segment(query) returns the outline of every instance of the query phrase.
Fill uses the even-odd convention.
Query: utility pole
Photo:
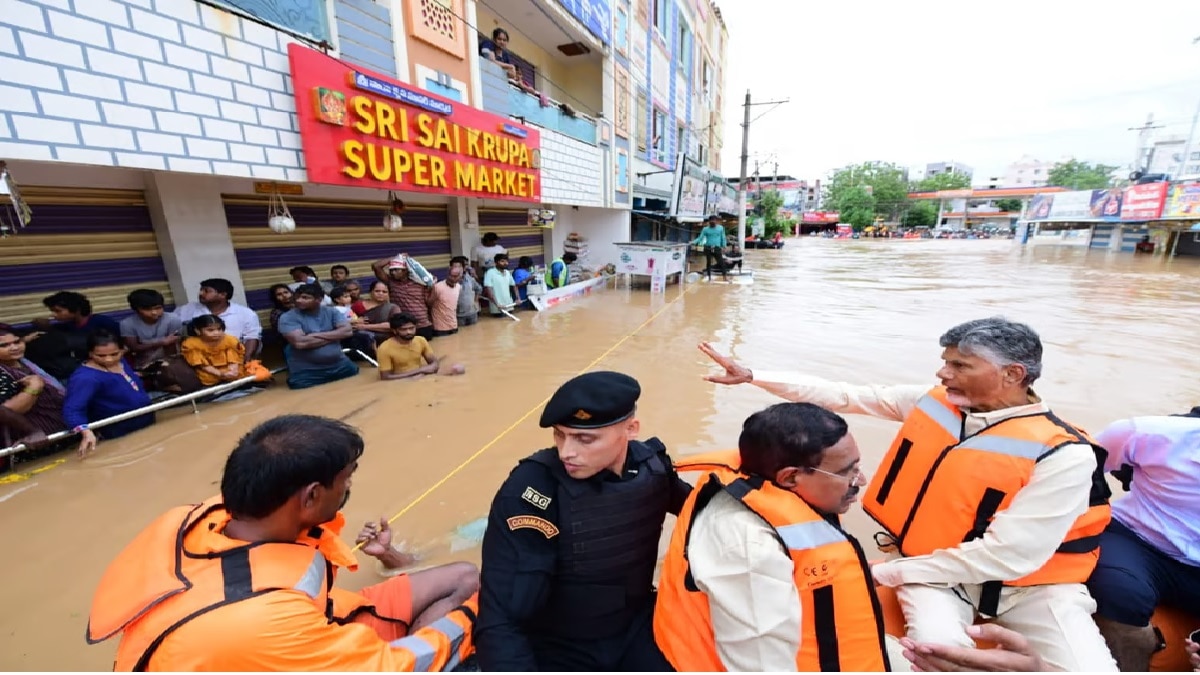
[[[1200,119],[1200,102],[1198,102],[1196,110],[1193,116],[1190,130],[1178,168],[1177,174],[1172,178],[1179,179],[1185,175],[1185,168],[1186,164],[1189,160],[1198,122]],[[1195,45],[1200,42],[1200,36],[1193,39],[1192,44]]]
[[[752,103],[750,90],[746,91],[744,106],[744,116],[741,153],[740,160],[740,177],[738,189],[738,246],[744,246],[746,235],[746,204],[747,200],[746,187],[749,154],[748,149],[749,129],[751,122],[750,112],[753,105],[776,105],[787,103],[788,100]]]
[[[1138,131],[1137,144],[1135,158],[1132,168],[1134,172],[1141,171],[1143,168],[1142,164],[1146,158],[1145,153],[1146,142],[1149,136],[1150,130],[1162,128],[1162,125],[1153,125],[1153,113],[1149,113],[1145,124],[1140,127],[1129,128],[1130,131]],[[1146,170],[1149,170],[1149,162],[1146,162]]]

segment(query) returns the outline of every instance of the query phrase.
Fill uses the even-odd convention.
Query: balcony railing
[[[483,96],[482,107],[486,111],[505,116],[523,119],[526,123],[552,130],[592,145],[597,144],[597,125],[593,119],[573,109],[569,114],[561,103],[544,95],[533,94],[511,83],[504,69],[489,59],[480,58],[480,67]]]

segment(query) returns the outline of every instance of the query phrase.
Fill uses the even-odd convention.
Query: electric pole
[[[738,188],[738,246],[744,246],[746,235],[746,213],[747,191],[746,185],[749,155],[748,148],[749,129],[751,122],[750,112],[753,105],[778,105],[789,102],[788,100],[752,103],[750,90],[747,90],[744,105],[744,116],[740,162],[740,176]]]
[[[1150,130],[1162,128],[1162,125],[1153,125],[1153,113],[1149,113],[1145,124],[1140,127],[1129,128],[1130,131],[1138,131],[1137,144],[1135,158],[1132,169],[1135,173],[1143,169],[1143,163],[1146,158],[1145,155],[1146,142],[1149,136]],[[1149,170],[1149,162],[1146,162],[1146,170]]]

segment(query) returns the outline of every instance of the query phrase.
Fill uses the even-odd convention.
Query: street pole
[[[739,195],[738,202],[738,233],[737,244],[740,248],[745,245],[746,231],[746,207],[747,203],[746,186],[748,163],[748,137],[750,124],[751,102],[751,93],[747,89],[744,105],[744,116],[740,165]]]
[[[1189,160],[1197,126],[1197,122],[1200,121],[1200,101],[1198,101],[1196,110],[1193,116],[1190,130],[1180,162],[1177,174],[1173,178],[1177,180],[1181,178],[1185,175],[1185,168],[1186,164]],[[1193,45],[1200,43],[1200,36],[1191,41]]]

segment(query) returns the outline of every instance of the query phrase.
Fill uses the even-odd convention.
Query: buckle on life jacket
[[[879,551],[885,553],[892,553],[898,551],[898,543],[897,539],[887,532],[881,531],[875,533],[873,537],[876,545]]]

